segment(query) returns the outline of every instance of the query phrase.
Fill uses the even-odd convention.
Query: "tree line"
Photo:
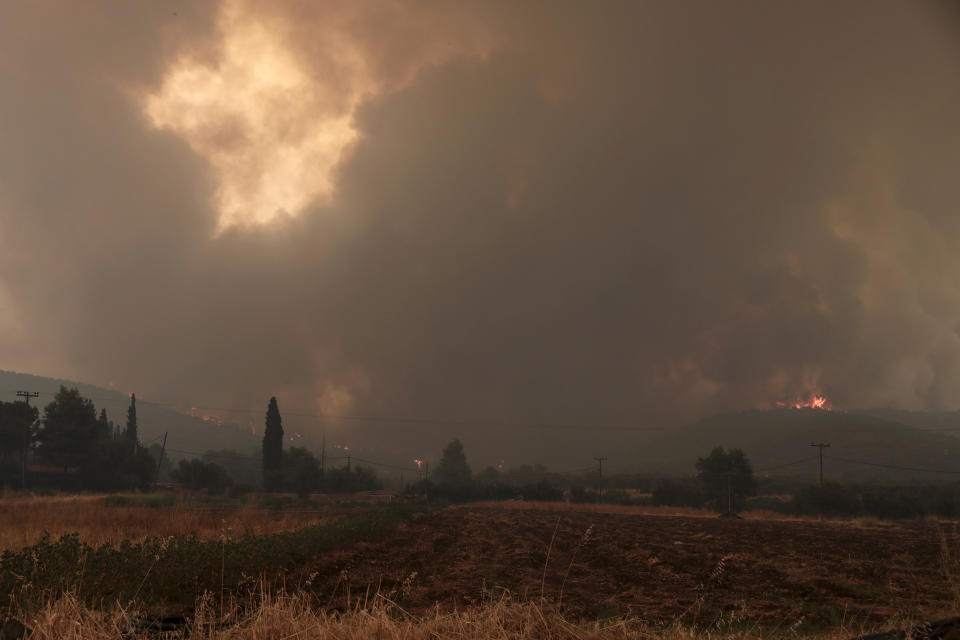
[[[372,469],[358,465],[329,469],[308,449],[301,447],[293,447],[285,451],[283,447],[284,435],[281,416],[276,398],[271,396],[266,410],[264,435],[262,443],[260,464],[262,489],[267,492],[292,492],[302,496],[317,492],[351,493],[360,491],[381,489],[383,485]],[[250,484],[242,485],[235,483],[230,473],[212,457],[205,459],[181,460],[172,477],[187,489],[204,489],[211,493],[223,493],[230,490],[241,491],[253,488]],[[225,453],[225,457],[236,460],[244,457]]]
[[[77,389],[61,386],[53,400],[44,407],[41,420],[39,409],[24,402],[0,402],[0,478],[5,485],[18,485],[21,465],[28,464],[30,482],[50,488],[80,490],[109,491],[135,489],[146,490],[155,478],[157,463],[139,441],[135,398],[132,394],[125,426],[116,425],[102,408],[98,414],[92,401],[82,396]]]
[[[756,496],[759,483],[743,450],[715,447],[705,456],[697,459],[692,477],[660,478],[639,474],[599,477],[589,472],[578,476],[552,473],[543,465],[523,465],[506,471],[490,466],[475,474],[467,461],[463,444],[458,438],[447,445],[431,474],[423,474],[400,489],[408,496],[455,502],[510,499],[697,507],[732,513],[748,508],[796,514],[898,518],[931,515],[960,518],[960,483],[920,486],[805,484],[766,480],[766,496]],[[102,491],[147,490],[158,477],[158,455],[140,444],[135,395],[131,395],[125,425],[115,424],[102,408],[98,413],[92,401],[82,396],[76,388],[60,387],[53,400],[41,409],[23,402],[0,402],[0,485],[19,486],[25,435],[30,484],[35,488]],[[284,450],[284,430],[276,398],[271,398],[267,407],[262,447],[255,457],[234,452],[212,452],[190,460],[181,460],[169,476],[185,488],[217,493],[263,489],[268,492],[292,492],[303,496],[316,492],[346,493],[383,488],[383,483],[372,469],[358,464],[328,468],[309,450],[298,446]]]

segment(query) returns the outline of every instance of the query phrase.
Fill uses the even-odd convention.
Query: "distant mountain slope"
[[[235,424],[220,424],[187,414],[168,407],[150,403],[149,399],[138,396],[137,411],[140,440],[145,443],[159,440],[165,432],[169,433],[167,443],[169,457],[174,460],[193,456],[185,452],[202,452],[215,449],[232,449],[240,451],[253,451],[260,443],[260,437]],[[0,370],[0,400],[11,401],[16,399],[15,392],[19,390],[37,391],[41,395],[33,402],[41,409],[52,400],[61,385],[78,388],[81,394],[95,402],[98,414],[101,408],[105,408],[110,419],[121,426],[125,425],[130,398],[124,393],[83,383]]]
[[[939,430],[946,435],[960,437],[960,411],[912,411],[892,409],[857,409],[849,413],[871,416],[887,420],[895,421],[914,428]]]
[[[817,448],[810,447],[811,442],[831,444],[825,451],[825,477],[838,481],[944,482],[960,480],[960,438],[938,432],[924,431],[902,423],[861,412],[845,412],[810,409],[779,409],[717,415],[657,437],[650,449],[658,470],[680,474],[692,474],[697,456],[705,456],[713,446],[738,447],[745,451],[759,472],[769,468],[768,474],[817,477]],[[955,471],[958,475],[928,473],[888,467],[906,467]],[[811,459],[795,465],[785,464],[805,458]]]

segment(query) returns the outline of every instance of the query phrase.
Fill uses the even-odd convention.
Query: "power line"
[[[823,449],[831,447],[830,443],[815,443],[811,442],[809,446],[818,448],[819,452],[819,458],[820,462],[819,467],[819,475],[820,485],[822,489],[824,483],[823,470]]]
[[[762,473],[787,467],[792,466],[817,459],[817,456],[812,456],[797,460],[760,469],[754,471],[757,473]]]
[[[931,469],[902,466],[889,464],[847,459],[833,456],[824,456],[828,459],[854,464],[876,467],[887,468],[896,470],[935,473],[954,475],[960,475],[960,471],[954,470]]]
[[[417,471],[418,469],[414,467],[408,467],[377,462],[357,457],[353,457],[353,460],[381,467],[393,469],[403,471]]]
[[[166,450],[173,452],[200,457],[217,458],[229,459],[246,460],[255,459],[255,455],[245,455],[241,453],[231,454],[232,453],[202,452],[185,450],[169,447]]]

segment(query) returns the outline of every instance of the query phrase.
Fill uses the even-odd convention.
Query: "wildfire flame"
[[[815,394],[806,399],[802,399],[798,398],[789,403],[778,401],[774,405],[779,408],[807,409],[832,410],[832,405],[825,395],[819,395]]]

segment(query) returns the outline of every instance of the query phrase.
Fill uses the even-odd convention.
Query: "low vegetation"
[[[89,544],[74,533],[55,539],[44,537],[34,544],[19,551],[5,551],[0,559],[0,601],[24,610],[68,593],[87,604],[107,603],[181,609],[192,608],[197,599],[207,593],[242,593],[283,572],[303,565],[318,555],[348,545],[375,539],[388,533],[416,512],[410,504],[378,507],[371,506],[354,515],[347,515],[330,522],[266,535],[235,534],[228,527],[221,530],[219,539],[205,540],[194,534],[149,538],[141,542]]]
[[[201,540],[216,540],[227,530],[234,536],[271,534],[324,523],[352,510],[317,499],[304,501],[295,498],[247,496],[239,499],[186,494],[182,496],[166,493],[140,494],[29,496],[18,497],[14,493],[0,500],[0,551],[16,551],[36,543],[45,536],[56,539],[63,535],[76,533],[81,541],[91,545],[119,544],[125,540],[137,543],[149,538],[194,535]]]

